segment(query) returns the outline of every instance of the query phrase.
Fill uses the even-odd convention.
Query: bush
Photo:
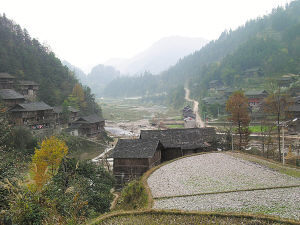
[[[121,196],[117,204],[116,208],[119,209],[126,210],[139,209],[144,208],[147,204],[148,200],[148,196],[146,191],[145,188],[140,180],[132,180],[122,191]]]

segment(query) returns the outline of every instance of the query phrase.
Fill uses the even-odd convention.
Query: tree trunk
[[[277,133],[278,137],[276,138],[278,138],[278,142],[279,156],[279,160],[281,163],[281,150],[280,135],[280,123],[279,125],[280,119],[280,113],[278,113],[277,116]]]

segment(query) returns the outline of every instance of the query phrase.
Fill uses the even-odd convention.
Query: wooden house
[[[251,91],[247,91],[246,90],[245,95],[248,99],[248,103],[250,107],[257,107],[264,101],[262,100],[268,96],[268,92],[264,90],[249,90]]]
[[[207,151],[211,150],[214,146],[214,143],[217,139],[216,132],[214,128],[210,127],[208,128],[199,128],[179,129],[157,130],[142,130],[140,134],[140,139],[145,140],[159,140],[162,144],[164,148],[161,154],[161,160],[162,162],[174,159],[185,155]]]
[[[0,73],[0,89],[12,89],[14,85],[14,83],[15,77],[13,76],[8,73],[2,73],[4,72]]]
[[[0,89],[0,98],[3,102],[5,106],[10,107],[12,107],[16,105],[17,104],[24,103],[25,101],[25,97],[19,93],[12,89]]]
[[[68,129],[68,130],[72,135],[77,136],[84,136],[89,137],[96,136],[104,131],[105,121],[103,118],[95,114],[92,115],[80,117],[74,121]]]
[[[39,90],[39,84],[35,83],[34,81],[24,80],[19,80],[15,85],[16,89],[23,95],[24,95],[27,100],[33,101],[36,99],[38,88]]]
[[[70,106],[67,107],[67,112],[68,110],[69,115],[66,121],[65,120],[63,117],[63,107],[61,106],[54,106],[54,115],[56,124],[58,125],[71,123],[78,119],[78,116],[79,110],[76,109]]]
[[[129,139],[119,139],[117,144],[113,151],[111,156],[113,159],[113,173],[116,178],[119,185],[126,183],[132,179],[140,177],[141,175],[149,169],[161,163],[161,154],[163,147],[159,140]]]
[[[43,102],[34,102],[32,103],[24,103],[15,105],[14,107],[9,110],[9,115],[11,123],[18,126],[27,126],[33,129],[37,129],[46,128],[52,127],[54,123],[54,119],[53,108]]]

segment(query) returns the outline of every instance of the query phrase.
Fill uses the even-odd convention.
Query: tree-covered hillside
[[[217,79],[229,86],[234,87],[242,85],[248,87],[248,82],[261,81],[268,78],[281,75],[285,73],[299,73],[300,69],[299,51],[300,49],[300,0],[292,2],[283,8],[279,7],[273,10],[271,14],[248,22],[234,31],[224,31],[220,36],[218,40],[212,41],[200,50],[184,58],[168,70],[162,73],[147,84],[141,85],[142,81],[145,77],[133,78],[125,78],[114,81],[109,85],[109,90],[105,89],[107,94],[116,93],[122,94],[120,91],[122,84],[135,83],[140,85],[132,87],[128,91],[123,93],[128,96],[133,92],[139,92],[145,95],[149,89],[159,92],[169,92],[178,86],[189,82],[192,96],[197,97],[205,96],[209,81]],[[262,77],[248,77],[244,71],[258,67],[262,69]],[[149,87],[155,85],[155,89]],[[135,81],[140,78],[140,81]]]
[[[13,21],[9,19],[4,15],[0,16],[0,72],[7,72],[19,79],[32,80],[39,84],[38,98],[43,101],[52,106],[56,105],[60,105],[65,101],[72,99],[74,101],[79,96],[74,96],[74,87],[79,83],[72,72],[65,66],[61,62],[49,48],[41,44],[38,40],[31,38],[26,29],[22,30],[22,28]],[[80,84],[84,97],[84,108],[79,108],[84,114],[88,114],[97,112],[101,112],[100,108],[96,104],[93,95],[88,87],[82,87]]]

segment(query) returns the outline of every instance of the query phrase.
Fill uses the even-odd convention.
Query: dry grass
[[[201,224],[246,224],[250,225],[259,224],[265,225],[266,224],[294,224],[292,225],[300,224],[299,222],[291,220],[286,220],[275,217],[265,216],[260,215],[223,213],[197,212],[189,212],[170,210],[144,210],[142,211],[138,211],[118,212],[105,215],[95,220],[90,224],[98,225],[121,224],[134,224],[153,225],[170,224],[168,225]]]

